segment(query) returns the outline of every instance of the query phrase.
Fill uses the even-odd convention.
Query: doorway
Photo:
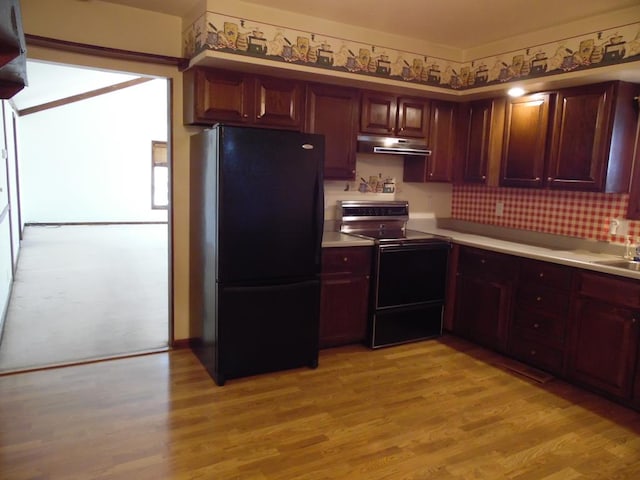
[[[167,349],[169,345],[170,263],[169,220],[171,216],[170,194],[169,113],[169,80],[58,64],[28,61],[29,86],[13,98],[16,120],[22,241],[0,345],[0,373],[76,363]]]

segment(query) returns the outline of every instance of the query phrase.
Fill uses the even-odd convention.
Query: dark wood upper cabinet
[[[547,135],[549,123],[550,94],[534,94],[511,100],[507,105],[501,172],[500,185],[514,187],[539,187],[543,185],[546,153]]]
[[[325,179],[338,179],[351,180],[355,179],[356,147],[358,124],[359,92],[353,89],[326,85],[312,84],[307,86],[305,131],[312,133],[317,133],[325,135],[325,156],[324,171]]]
[[[640,168],[637,167],[633,169],[633,174],[631,180],[629,200],[628,208],[626,218],[633,219],[637,220],[640,219]],[[634,165],[639,166],[640,164],[640,134],[636,136],[634,149],[635,153]],[[640,111],[640,98],[636,97],[637,110]],[[640,125],[640,113],[638,113],[638,121]],[[638,389],[640,393],[640,383]]]
[[[185,124],[211,124],[221,122],[300,130],[302,126],[302,113],[304,102],[303,84],[299,82],[229,71],[200,68],[195,68],[184,72],[185,110]]]
[[[483,184],[487,182],[488,169],[490,134],[492,123],[492,100],[481,100],[472,102],[468,106],[466,128],[466,147],[463,158],[462,177],[463,181],[469,183],[478,183]]]
[[[255,119],[254,121],[256,125],[272,126],[295,129],[301,129],[303,117],[302,113],[304,105],[304,87],[301,82],[291,81],[277,78],[265,77],[257,77],[255,80]]]
[[[361,116],[360,131],[366,133],[398,136],[402,137],[427,138],[429,130],[429,101],[425,99],[409,97],[400,97],[387,93],[364,91],[361,98]]]
[[[361,99],[361,116],[360,131],[364,133],[368,133],[384,135],[395,135],[397,107],[397,99],[395,95],[387,94],[380,92],[363,92]]]
[[[407,182],[423,182],[428,181],[451,182],[453,178],[453,168],[455,152],[455,134],[457,114],[456,104],[442,101],[432,101],[430,108],[430,126],[427,144],[433,153],[429,156],[423,157],[406,156],[404,160],[404,171],[403,180]]]
[[[623,82],[611,82],[559,90],[557,96],[547,182],[551,188],[598,191],[622,193],[627,192],[629,188],[637,113],[634,109],[633,97],[638,94],[638,86]]]
[[[426,138],[430,129],[430,106],[428,100],[418,98],[402,97],[397,98],[397,124],[395,134],[398,136],[421,138]]]
[[[9,99],[25,87],[26,83],[26,47],[21,17],[20,4],[18,0],[9,0],[0,2],[0,99]]]

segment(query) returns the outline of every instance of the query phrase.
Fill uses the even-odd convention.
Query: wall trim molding
[[[180,57],[175,57],[143,52],[139,52],[76,42],[25,33],[25,37],[27,46],[35,46],[65,51],[70,52],[130,61],[167,65],[172,65],[182,69],[188,65],[188,59]]]
[[[17,111],[17,115],[22,117],[31,114],[66,105],[120,90],[134,86],[151,81],[154,78],[146,77],[141,77],[122,82],[105,87],[74,95],[38,105],[22,109]]]

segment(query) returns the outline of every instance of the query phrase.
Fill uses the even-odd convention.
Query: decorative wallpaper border
[[[625,219],[629,198],[629,194],[609,194],[601,193],[492,187],[476,185],[454,185],[452,191],[452,218],[510,228],[520,229],[615,243],[625,243],[625,237],[621,235],[611,235],[609,232],[610,220],[615,219]],[[640,236],[640,221],[628,221],[628,235]],[[499,202],[503,204],[503,216],[496,216],[496,205]]]
[[[183,52],[185,57],[192,58],[204,51],[211,50],[350,73],[356,75],[372,76],[448,89],[464,90],[490,85],[630,62],[640,61],[640,22],[573,37],[462,63],[441,58],[299,30],[207,11],[183,32]]]

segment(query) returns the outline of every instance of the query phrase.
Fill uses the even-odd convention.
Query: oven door
[[[444,303],[448,258],[450,247],[449,243],[437,242],[390,244],[380,246],[378,250],[375,296],[375,309],[379,309],[437,302]]]
[[[427,242],[425,243],[389,244],[379,246],[378,250],[373,300],[372,317],[369,330],[369,346],[374,348],[415,341],[440,335],[442,331],[442,315],[445,297],[447,267],[450,245],[443,242]]]

